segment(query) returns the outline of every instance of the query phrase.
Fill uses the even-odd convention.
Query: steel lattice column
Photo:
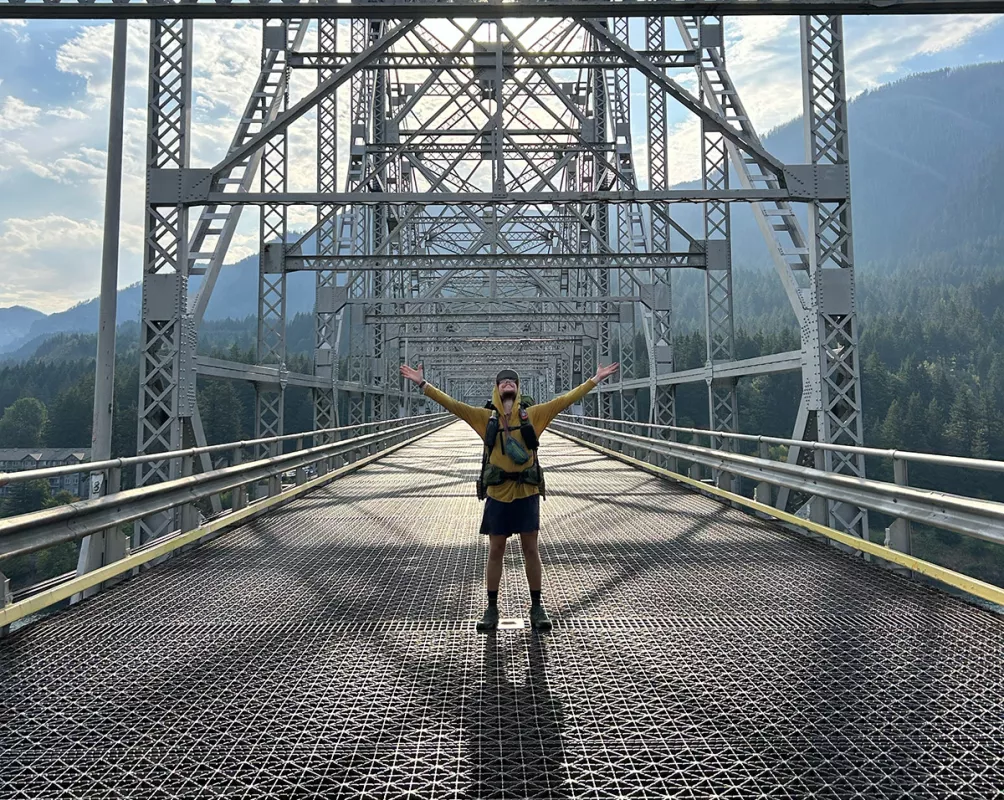
[[[638,190],[637,178],[634,170],[630,121],[629,71],[625,68],[608,69],[608,107],[610,111],[619,189]],[[644,251],[644,235],[641,229],[641,216],[635,204],[617,204],[614,209],[617,224],[616,239],[618,252]],[[618,345],[620,366],[620,381],[636,377],[635,340],[639,319],[632,305],[627,320],[621,319],[617,326]],[[620,389],[618,393],[620,404],[621,419],[638,420],[637,391]],[[638,293],[638,286],[633,270],[623,269],[617,271],[617,292],[622,295]],[[613,32],[625,45],[629,44],[628,19],[621,17],[613,19]]]
[[[598,144],[606,141],[608,112],[604,82],[603,69],[592,69],[593,85],[593,141]],[[601,202],[593,205],[593,217],[592,224],[595,230],[594,252],[602,252],[609,247],[609,207]],[[608,363],[611,359],[612,332],[609,318],[603,316],[599,321],[599,333],[596,356],[597,361]],[[608,191],[612,178],[601,156],[593,156],[592,185],[595,191]],[[613,394],[609,392],[598,392],[598,416],[605,419],[613,417]],[[599,270],[597,290],[600,296],[610,296],[610,269]],[[605,310],[610,310],[610,303],[604,303],[601,307]],[[600,45],[596,43],[597,50]]]
[[[339,418],[337,386],[339,361],[335,302],[336,272],[329,269],[317,271],[315,291],[315,341],[314,374],[331,381],[331,387],[312,389],[315,429],[338,427]],[[317,185],[319,193],[337,191],[337,92],[331,92],[320,100],[317,107]],[[337,254],[337,227],[336,207],[328,205],[318,206],[317,253],[322,256]],[[338,21],[322,17],[318,22],[318,49],[320,53],[337,52]],[[334,70],[319,70],[318,81],[322,82],[330,77]]]
[[[281,435],[283,430],[285,383],[284,379],[286,347],[286,274],[281,265],[272,264],[268,257],[266,245],[277,242],[279,247],[285,247],[287,228],[286,206],[281,204],[262,205],[260,220],[259,295],[257,348],[257,364],[277,367],[280,375],[280,384],[256,384],[256,436],[260,438]],[[288,135],[284,130],[268,138],[263,147],[260,180],[262,193],[279,193],[287,190]],[[270,36],[275,36],[288,43],[289,28],[304,23],[266,20],[263,26],[262,65],[268,64]],[[281,57],[272,62],[268,83],[275,85],[287,84],[287,50],[283,50]],[[288,106],[288,87],[281,100],[280,113]]]
[[[810,204],[809,221],[811,306],[805,325],[814,345],[811,351],[813,383],[809,409],[815,410],[818,441],[829,443],[862,446],[863,439],[855,296],[850,193],[845,201],[817,202]],[[807,157],[813,165],[837,165],[849,168],[849,157],[842,21],[840,16],[810,16],[801,18],[804,113]],[[867,535],[868,519],[865,510],[845,504],[829,503],[829,526],[859,536]],[[865,469],[863,456],[825,451],[825,470],[864,478]]]
[[[353,75],[350,82],[350,113],[351,117],[349,167],[345,185],[348,190],[359,190],[369,169],[366,147],[371,124],[373,74],[372,70],[361,70]],[[342,330],[349,332],[348,380],[360,386],[368,385],[369,379],[368,361],[365,352],[367,332],[364,323],[364,307],[355,303],[347,307],[342,316]],[[343,209],[340,230],[339,250],[354,255],[366,255],[373,240],[370,234],[370,214],[367,207],[358,205]],[[371,22],[364,19],[352,19],[350,31],[352,52],[362,52],[370,43]],[[348,423],[353,425],[365,422],[367,417],[366,392],[355,389],[348,396]],[[350,298],[361,298],[367,295],[368,283],[366,273],[356,272],[347,276],[348,294]]]
[[[709,425],[712,430],[735,431],[739,428],[735,379],[720,380],[713,377],[714,364],[734,361],[734,334],[730,226],[730,211],[728,203],[712,201],[704,203],[704,232],[707,250],[706,287],[706,338],[708,367],[713,373],[708,379],[709,397]],[[725,136],[702,119],[702,183],[705,190],[727,190],[729,186],[729,162]],[[724,29],[721,17],[704,17],[699,20],[698,36],[702,66],[706,63],[713,70],[715,62],[725,65]],[[700,80],[702,102],[707,103],[706,94],[713,93],[719,105],[723,106],[725,86],[720,82],[712,83],[710,89]],[[715,447],[728,448],[730,440],[715,441]]]
[[[369,375],[374,387],[372,395],[372,420],[384,419],[387,413],[385,343],[387,328],[386,323],[378,322],[367,324],[367,337],[369,341],[370,363]],[[389,80],[387,70],[379,70],[374,73],[373,132],[372,142],[379,148],[388,143]],[[391,207],[379,204],[372,211],[373,234],[372,239],[373,252],[394,252],[388,229],[392,221]],[[383,298],[386,292],[388,273],[382,269],[370,273],[370,297]],[[384,191],[392,190],[388,181],[392,174],[382,152],[375,157],[382,162],[376,172],[377,181]],[[383,35],[385,22],[370,22],[370,41],[376,41]],[[381,304],[376,304],[372,313],[379,314],[382,310]],[[397,189],[396,179],[393,188]]]
[[[195,331],[191,317],[187,315],[188,243],[188,211],[182,206],[154,206],[148,202],[145,217],[143,304],[141,330],[137,450],[138,454],[160,453],[180,449],[183,442],[183,418],[190,418],[195,404]],[[189,167],[190,140],[192,20],[154,20],[151,25],[147,142],[147,179],[149,184],[151,170]],[[135,546],[177,528],[176,513],[168,512],[141,519],[133,536]],[[177,477],[176,462],[154,461],[137,467],[137,486],[148,485]]]
[[[672,287],[670,270],[658,269],[650,271],[653,290],[652,324],[650,350],[650,422],[662,425],[676,425],[675,385],[656,386],[656,378],[660,372],[673,372],[672,325]],[[668,148],[667,95],[663,87],[647,78],[647,127],[649,159],[648,181],[650,189],[669,188]],[[669,204],[652,204],[650,217],[652,253],[670,253]],[[646,20],[646,47],[651,51],[664,50],[666,43],[664,17],[651,17]]]

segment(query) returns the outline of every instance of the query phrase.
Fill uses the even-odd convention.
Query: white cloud
[[[89,119],[89,115],[79,109],[68,108],[52,108],[45,111],[45,115],[68,120],[84,120]]]
[[[75,220],[56,215],[50,215],[43,217],[31,219],[12,218],[5,221],[0,239],[3,250],[20,255],[24,255],[52,247],[67,248],[85,247],[101,242],[101,225],[93,220]]]
[[[892,19],[887,19],[883,26],[864,26],[855,21],[844,23],[851,31],[845,35],[848,92],[851,96],[899,77],[904,63],[916,55],[932,55],[959,47],[973,36],[1000,22],[1004,18],[1000,15],[983,14],[979,15],[957,15],[953,16],[896,18],[895,29],[890,24]]]
[[[799,42],[799,21],[797,17],[733,17],[726,20],[729,71],[738,88],[745,107],[760,135],[800,115],[802,110],[801,81],[801,56]],[[908,72],[907,64],[918,55],[930,55],[957,48],[973,36],[1004,19],[1001,15],[955,15],[951,16],[877,17],[844,17],[844,34],[847,90],[850,96],[902,76]]]
[[[0,225],[0,271],[6,276],[0,288],[0,305],[23,304],[48,312],[59,311],[72,304],[95,296],[95,281],[99,275],[103,230],[102,223],[96,219],[73,219],[63,215],[51,214],[39,217],[9,218]],[[126,247],[126,241],[142,242],[142,230],[136,231],[132,226],[123,226],[122,250],[135,256],[139,247]],[[119,285],[125,285],[131,281],[122,280]]]
[[[40,111],[39,107],[29,105],[19,98],[8,95],[0,105],[0,130],[13,131],[36,126]]]
[[[84,182],[90,182],[96,185],[103,186],[104,176],[103,162],[95,163],[93,159],[93,150],[81,151],[45,163],[26,159],[23,164],[27,169],[37,176],[55,181],[65,185],[73,185]],[[105,153],[101,153],[102,159]]]
[[[29,41],[29,37],[26,32],[27,20],[23,19],[0,19],[0,31],[5,31],[11,35],[17,43],[22,44]]]
[[[0,267],[5,277],[0,293],[0,303],[6,305],[18,303],[49,311],[61,310],[74,301],[89,297],[92,282],[89,276],[97,270],[101,239],[101,225],[93,220],[75,220],[55,214],[37,218],[12,218],[5,221],[0,233]]]

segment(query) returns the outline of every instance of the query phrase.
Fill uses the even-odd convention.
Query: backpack
[[[494,447],[498,436],[498,414],[494,412],[487,425],[483,453],[481,469],[476,485],[477,498],[483,501],[487,495],[486,490],[489,485],[496,485],[507,480],[515,480],[522,483],[531,483],[538,486],[540,496],[546,500],[545,488],[542,468],[539,461],[538,449],[539,443],[535,430],[529,420],[526,409],[534,404],[532,396],[522,396],[519,404],[520,432],[527,449],[531,451],[535,457],[534,466],[519,473],[507,473],[488,463],[491,451]],[[486,409],[495,410],[494,402],[490,401],[485,404]]]

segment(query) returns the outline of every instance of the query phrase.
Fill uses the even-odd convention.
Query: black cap
[[[519,386],[519,375],[513,370],[506,369],[499,372],[496,377],[496,387],[504,380],[507,379],[513,380]]]

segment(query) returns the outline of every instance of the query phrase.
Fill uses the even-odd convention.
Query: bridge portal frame
[[[339,421],[339,394],[346,396],[349,424],[402,413],[413,404],[410,390],[395,382],[393,364],[429,353],[447,381],[473,377],[443,360],[434,335],[418,346],[408,337],[450,330],[448,321],[383,315],[380,299],[416,300],[441,294],[451,278],[422,269],[432,259],[449,260],[449,252],[428,253],[415,223],[434,204],[478,203],[464,212],[479,239],[467,249],[484,267],[492,299],[509,270],[521,271],[540,297],[593,298],[602,312],[591,337],[587,298],[570,314],[551,314],[548,324],[524,327],[525,339],[573,336],[563,353],[526,354],[536,391],[556,391],[584,377],[594,359],[619,353],[632,373],[634,338],[644,335],[648,375],[629,374],[600,392],[596,414],[639,419],[639,391],[647,393],[648,420],[675,424],[675,387],[683,380],[673,371],[671,267],[702,267],[706,276],[709,415],[716,430],[738,431],[736,377],[777,371],[777,364],[734,363],[729,210],[730,202],[752,202],[803,330],[803,397],[793,436],[801,439],[814,424],[819,441],[860,445],[862,432],[850,217],[842,25],[834,15],[803,17],[802,36],[807,165],[784,165],[764,150],[727,72],[722,17],[689,12],[761,13],[768,3],[627,1],[603,6],[619,15],[604,21],[597,4],[577,3],[568,25],[586,34],[575,53],[589,88],[580,99],[547,77],[548,59],[563,67],[561,21],[532,55],[487,7],[469,3],[475,22],[454,45],[436,51],[466,65],[464,49],[485,24],[494,38],[473,56],[475,78],[459,85],[466,91],[479,81],[489,122],[481,133],[483,156],[494,168],[490,191],[477,193],[469,180],[442,192],[456,159],[437,171],[401,156],[400,105],[414,107],[419,95],[401,96],[383,59],[420,27],[418,8],[439,17],[444,3],[342,4],[321,21],[315,64],[300,53],[313,6],[258,4],[213,6],[214,16],[263,16],[262,73],[226,158],[210,170],[190,168],[192,18],[210,10],[207,1],[178,7],[88,4],[89,16],[151,15],[148,164],[138,452],[165,452],[205,441],[195,400],[197,330],[241,211],[248,204],[262,207],[258,366],[217,365],[216,377],[239,375],[256,383],[259,434],[282,434],[286,273],[306,268],[316,270],[314,414],[318,426]],[[568,151],[530,183],[506,183],[506,155],[531,153],[513,142],[502,111],[527,85],[513,73],[512,50],[538,71],[537,82],[567,107],[581,154]],[[702,124],[703,185],[697,193],[668,189],[665,109],[672,98],[697,115]],[[557,212],[539,224],[567,237],[540,271],[514,267],[521,255],[500,233],[505,221],[539,207],[546,199]],[[318,110],[317,193],[290,193],[286,186],[286,139],[289,125],[315,106]],[[646,78],[647,145],[658,155],[650,161],[647,190],[635,178],[627,74],[632,68]],[[317,204],[317,255],[276,243],[286,241],[286,208],[297,203]],[[351,85],[350,151],[344,191],[337,187],[337,86]],[[287,108],[289,72],[294,64],[318,70],[319,88]],[[704,210],[703,236],[697,239],[671,218],[673,202],[700,202]],[[833,505],[827,515],[834,527],[862,536],[868,521],[862,510]],[[17,7],[30,16],[77,14],[72,3],[29,4],[0,1],[0,16]],[[697,64],[700,92],[694,98],[668,76],[671,70]],[[687,50],[666,59],[666,14],[673,14]],[[142,521],[137,545],[180,524],[167,516]],[[140,468],[139,485],[176,478],[167,460]],[[831,471],[863,475],[863,460],[826,457]],[[350,53],[339,60],[337,16],[351,19]],[[876,4],[810,2],[804,9],[874,11]],[[791,201],[808,202],[812,210],[808,237],[790,212]],[[632,49],[628,17],[645,16],[644,49]],[[561,16],[572,4],[534,3],[535,17]],[[904,0],[896,8],[935,10],[952,4]],[[205,274],[200,292],[188,303],[188,276]],[[191,205],[205,208],[190,238],[187,217]],[[688,251],[674,254],[668,244],[672,232],[682,235]],[[740,176],[741,189],[728,187],[729,160]],[[426,82],[458,68],[439,62]],[[530,12],[526,3],[512,3],[514,18]],[[470,120],[478,99],[452,120]],[[260,167],[261,194],[249,191]],[[798,271],[809,274],[809,288],[799,286]],[[264,368],[276,380],[255,381]],[[419,173],[432,190],[418,191]],[[365,336],[348,333],[363,324]]]

